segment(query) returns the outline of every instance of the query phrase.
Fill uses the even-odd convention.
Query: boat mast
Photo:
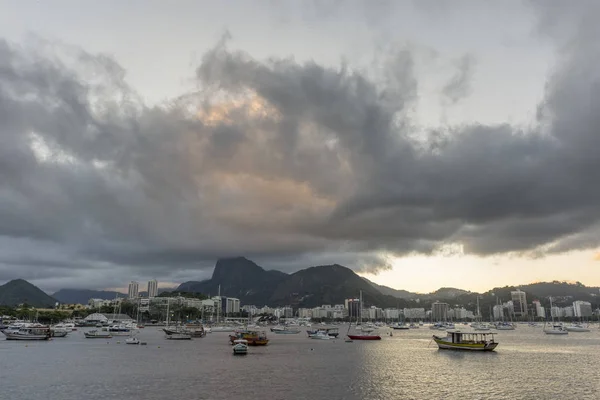
[[[219,285],[218,288],[218,296],[219,302],[217,310],[217,325],[219,322],[221,311],[222,306],[221,293],[221,285]]]
[[[363,305],[362,294],[362,290],[360,290],[359,303],[359,323],[361,326],[362,328],[362,313]]]
[[[170,298],[167,298],[167,327],[169,327],[170,313]]]

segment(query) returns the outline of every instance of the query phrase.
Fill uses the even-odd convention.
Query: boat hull
[[[348,335],[349,338],[353,340],[381,340],[381,337],[377,335]]]
[[[590,329],[582,327],[566,327],[566,330],[569,332],[590,332]]]
[[[491,343],[454,343],[439,339],[434,337],[434,340],[438,346],[439,349],[448,350],[478,351],[494,351],[498,344],[497,342]]]
[[[49,340],[50,336],[48,335],[22,335],[22,334],[3,332],[6,336],[6,340],[30,340],[28,341],[35,340]]]
[[[545,330],[544,333],[548,335],[567,335],[568,333],[568,331],[564,330]]]

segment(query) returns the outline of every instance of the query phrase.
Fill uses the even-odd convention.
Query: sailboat
[[[471,323],[471,327],[476,331],[489,331],[490,327],[482,322],[480,309],[479,302],[479,296],[477,296],[477,317],[476,322]]]
[[[370,334],[370,333],[358,335],[350,335],[349,332],[351,324],[351,321],[348,330],[347,337],[352,340],[381,340],[381,336],[377,335]],[[362,290],[360,291],[359,314],[360,323],[362,326],[362,310],[363,306],[362,295]]]
[[[549,328],[544,325],[544,333],[546,334],[559,335],[564,335],[568,334],[568,331],[560,324],[555,324],[554,321],[554,315],[552,312],[552,297],[550,297],[550,311],[552,320],[552,324]]]

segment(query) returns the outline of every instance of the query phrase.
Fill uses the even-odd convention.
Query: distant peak
[[[252,261],[244,257],[233,257],[231,258],[223,258],[218,260],[215,267],[212,277],[212,279],[218,279],[224,276],[231,274],[242,274],[250,272],[262,272],[265,270]]]

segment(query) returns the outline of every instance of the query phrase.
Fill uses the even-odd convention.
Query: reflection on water
[[[0,342],[1,365],[0,372],[1,398],[34,400],[43,399],[85,400],[190,398],[195,399],[243,399],[266,398],[270,400],[295,398],[318,399],[547,399],[562,398],[597,399],[600,392],[600,331],[556,336],[545,336],[540,329],[521,326],[515,331],[500,332],[497,337],[500,343],[496,353],[481,353],[441,351],[430,340],[432,332],[428,329],[394,332],[394,337],[384,336],[382,341],[346,343],[342,340],[329,341],[309,340],[304,333],[297,335],[270,335],[271,342],[268,347],[251,348],[247,357],[234,357],[227,341],[227,334],[213,333],[205,338],[179,342],[166,340],[156,328],[143,329],[140,338],[148,342],[148,346],[132,346],[117,344],[117,340],[85,340],[82,332],[75,332],[69,337],[45,343]]]

